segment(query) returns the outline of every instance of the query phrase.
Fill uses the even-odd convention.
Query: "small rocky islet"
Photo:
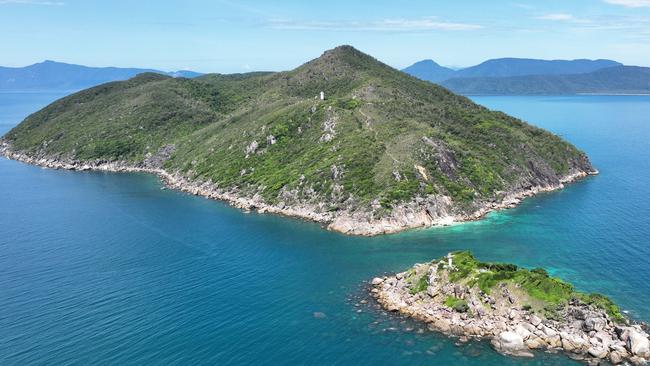
[[[384,309],[404,315],[426,323],[430,330],[467,339],[471,338],[488,339],[498,352],[518,357],[534,357],[532,350],[563,351],[573,359],[580,360],[592,365],[628,363],[645,366],[650,358],[650,340],[643,324],[634,322],[627,318],[611,300],[601,294],[588,294],[575,291],[573,286],[557,278],[551,277],[544,269],[538,268],[530,270],[511,264],[480,262],[469,251],[458,251],[427,263],[417,264],[406,271],[394,275],[374,278],[371,282],[371,294]]]

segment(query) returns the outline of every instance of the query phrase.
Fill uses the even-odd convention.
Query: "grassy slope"
[[[495,198],[501,191],[555,182],[572,168],[587,170],[590,166],[583,153],[558,137],[502,113],[490,111],[444,89],[401,73],[350,47],[339,47],[290,72],[231,75],[208,75],[192,80],[145,74],[125,82],[110,83],[83,91],[60,100],[32,115],[5,136],[17,150],[84,160],[100,159],[138,162],[164,145],[172,144],[177,148],[164,167],[201,180],[210,180],[224,187],[260,194],[269,202],[327,202],[327,209],[367,209],[369,202],[378,198],[383,206],[377,212],[388,211],[397,203],[432,194],[450,195],[461,207],[470,206],[474,200]],[[335,136],[329,141],[323,141],[325,121],[334,121]],[[246,149],[255,140],[259,146],[256,151],[247,153]],[[315,97],[323,90],[327,97],[323,102]]]
[[[143,74],[124,82],[112,82],[88,89],[61,99],[32,115],[5,136],[13,143],[15,148],[34,152],[41,149],[52,154],[70,155],[80,160],[101,159],[124,159],[136,161],[141,159],[147,151],[155,151],[161,144],[187,134],[210,123],[219,116],[210,99],[210,91],[199,84],[187,79],[175,79],[155,74]]]
[[[548,317],[553,317],[557,309],[562,307],[574,298],[586,303],[595,305],[607,311],[612,318],[619,321],[623,319],[620,309],[608,298],[599,294],[587,294],[575,291],[572,285],[565,282],[558,278],[550,277],[544,269],[538,268],[531,270],[520,268],[513,264],[493,263],[487,263],[476,260],[469,251],[454,252],[453,263],[457,270],[450,273],[449,277],[450,281],[465,284],[471,287],[476,286],[488,294],[493,288],[502,283],[515,285],[523,290],[528,297],[530,306],[535,310]]]

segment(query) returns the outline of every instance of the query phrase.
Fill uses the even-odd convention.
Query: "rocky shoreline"
[[[467,339],[474,338],[490,340],[493,347],[501,353],[521,357],[534,357],[532,350],[543,350],[551,352],[563,351],[573,359],[580,360],[592,365],[629,363],[645,366],[650,358],[650,339],[640,324],[633,324],[626,318],[615,318],[607,311],[606,306],[598,306],[579,296],[571,299],[554,310],[554,316],[549,316],[536,299],[526,294],[523,287],[516,280],[496,282],[488,293],[480,289],[481,273],[490,273],[496,268],[513,269],[501,265],[474,263],[475,271],[466,274],[468,267],[454,265],[454,260],[467,254],[450,253],[447,257],[424,264],[418,264],[407,271],[390,276],[374,278],[371,282],[371,294],[384,309],[405,315],[427,324],[430,330]],[[519,270],[522,276],[542,276],[534,271]],[[468,276],[458,281],[459,271]]]
[[[565,184],[570,183],[590,175],[598,174],[598,171],[577,171],[562,177],[558,184],[540,185],[507,193],[500,201],[482,203],[480,207],[470,214],[454,214],[453,203],[448,197],[441,197],[434,202],[437,208],[435,212],[425,208],[416,201],[393,208],[390,217],[377,218],[363,213],[349,212],[331,212],[324,210],[322,204],[272,205],[265,203],[261,196],[245,197],[235,190],[224,190],[211,183],[192,181],[177,172],[171,173],[155,165],[138,164],[116,161],[93,161],[89,162],[70,160],[62,160],[51,157],[35,157],[13,150],[8,142],[0,140],[0,155],[10,159],[45,168],[84,171],[90,170],[112,172],[133,172],[154,174],[160,178],[166,187],[212,199],[224,201],[235,207],[248,211],[255,210],[261,213],[270,213],[313,221],[323,224],[327,229],[349,235],[367,236],[394,233],[410,229],[443,226],[480,219],[492,211],[515,207],[525,198],[544,192],[549,192],[563,188]]]

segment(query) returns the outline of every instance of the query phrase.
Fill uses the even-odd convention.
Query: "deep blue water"
[[[364,295],[363,281],[381,273],[399,270],[458,249],[471,249],[481,259],[513,262],[525,266],[542,266],[584,290],[607,293],[635,318],[650,320],[650,97],[622,96],[579,96],[571,97],[479,97],[478,102],[525,119],[565,137],[587,152],[601,174],[556,192],[530,199],[517,208],[490,215],[487,219],[473,223],[372,238],[352,238],[325,231],[316,224],[268,215],[246,214],[221,203],[162,189],[156,178],[147,175],[54,171],[0,159],[0,365],[29,365],[258,364],[441,364],[504,365],[524,364],[574,364],[561,355],[538,354],[534,360],[513,359],[496,354],[482,341],[457,346],[455,340],[428,332],[418,333],[418,325],[385,315],[368,305],[355,306]],[[0,134],[60,94],[0,94]]]

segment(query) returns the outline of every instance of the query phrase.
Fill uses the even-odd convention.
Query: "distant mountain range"
[[[152,72],[175,77],[185,77],[192,78],[202,74],[196,72],[183,70],[174,72],[167,72],[151,69],[104,67],[90,67],[47,60],[46,61],[23,67],[0,67],[0,91],[19,90],[74,90],[83,89],[107,82],[125,80],[145,72]]]
[[[438,82],[454,78],[481,77],[504,77],[530,75],[546,75],[569,74],[586,73],[609,67],[618,66],[623,65],[617,61],[603,59],[595,60],[580,59],[576,60],[547,60],[516,58],[500,58],[498,59],[491,59],[477,65],[457,70],[441,66],[432,60],[424,60],[416,63],[402,70],[411,75],[427,81]]]
[[[501,77],[452,78],[442,82],[441,85],[457,93],[468,95],[527,95],[536,94],[540,95],[577,94],[650,94],[650,68],[634,66],[614,66],[587,73],[556,75],[536,75]]]
[[[431,60],[420,61],[404,69],[403,71],[421,79],[440,84],[455,92],[463,94],[499,94],[504,95],[606,93],[650,93],[650,68],[631,66],[624,66],[620,63],[612,60],[589,60],[585,59],[573,60],[541,60],[533,59],[501,58],[486,61],[478,65],[458,70],[443,67]]]
[[[617,61],[603,59],[595,60],[580,59],[576,60],[547,60],[512,58],[500,58],[486,61],[477,65],[457,70],[442,66],[431,60],[421,61],[401,70],[420,79],[439,84],[457,93],[471,95],[581,94],[579,93],[644,94],[650,93],[650,68],[623,65]],[[203,74],[186,70],[167,72],[153,69],[106,67],[91,67],[46,60],[42,62],[24,67],[0,67],[0,91],[59,90],[80,90],[107,82],[125,80],[142,73],[151,72],[174,77],[194,78]]]

